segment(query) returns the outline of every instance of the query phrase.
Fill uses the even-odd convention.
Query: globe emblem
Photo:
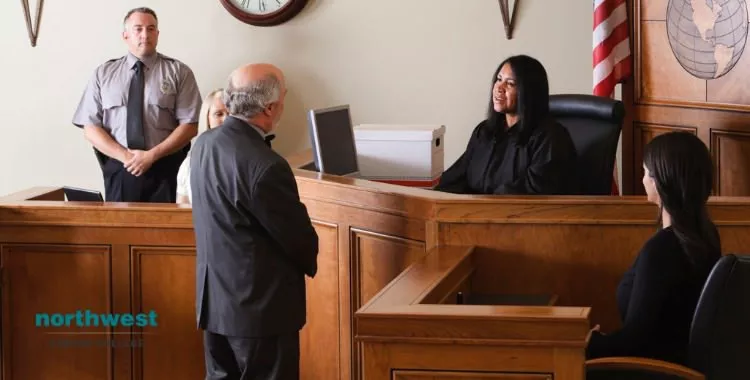
[[[695,77],[708,80],[718,78],[730,71],[741,57],[745,47],[748,31],[748,12],[746,0],[669,0],[667,12],[667,34],[673,54],[677,60],[685,70]]]

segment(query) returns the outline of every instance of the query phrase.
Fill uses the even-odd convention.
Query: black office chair
[[[624,357],[592,359],[586,362],[587,378],[626,379],[708,379],[730,380],[750,378],[750,255],[727,254],[718,261],[709,276],[698,302],[691,326],[688,364],[690,368],[657,360]]]
[[[550,111],[553,117],[569,131],[578,153],[577,178],[578,188],[576,193],[583,195],[611,195],[613,174],[616,157],[617,146],[626,109],[621,101],[603,97],[581,94],[556,94],[550,96]]]

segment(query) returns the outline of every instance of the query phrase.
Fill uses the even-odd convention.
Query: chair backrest
[[[750,379],[750,255],[727,254],[716,263],[707,280],[698,302],[691,327],[688,365],[694,369],[706,375],[706,379]]]
[[[587,195],[611,195],[613,173],[616,157],[617,146],[626,109],[621,101],[603,97],[583,94],[556,94],[550,96],[550,111],[553,117],[568,130],[576,148],[578,155],[577,174],[578,194]]]

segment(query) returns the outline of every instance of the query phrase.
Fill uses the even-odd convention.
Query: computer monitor
[[[342,105],[328,108],[308,110],[308,127],[313,149],[313,154],[315,166],[318,172],[343,176],[358,176],[359,172],[354,134],[349,105]]]
[[[97,191],[66,186],[62,188],[67,201],[78,201],[99,202],[103,202],[104,200],[101,193]]]

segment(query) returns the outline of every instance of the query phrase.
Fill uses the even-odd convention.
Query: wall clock
[[[281,24],[289,20],[298,14],[305,6],[308,0],[219,0],[225,9],[233,16],[244,23],[257,26],[272,26]]]

